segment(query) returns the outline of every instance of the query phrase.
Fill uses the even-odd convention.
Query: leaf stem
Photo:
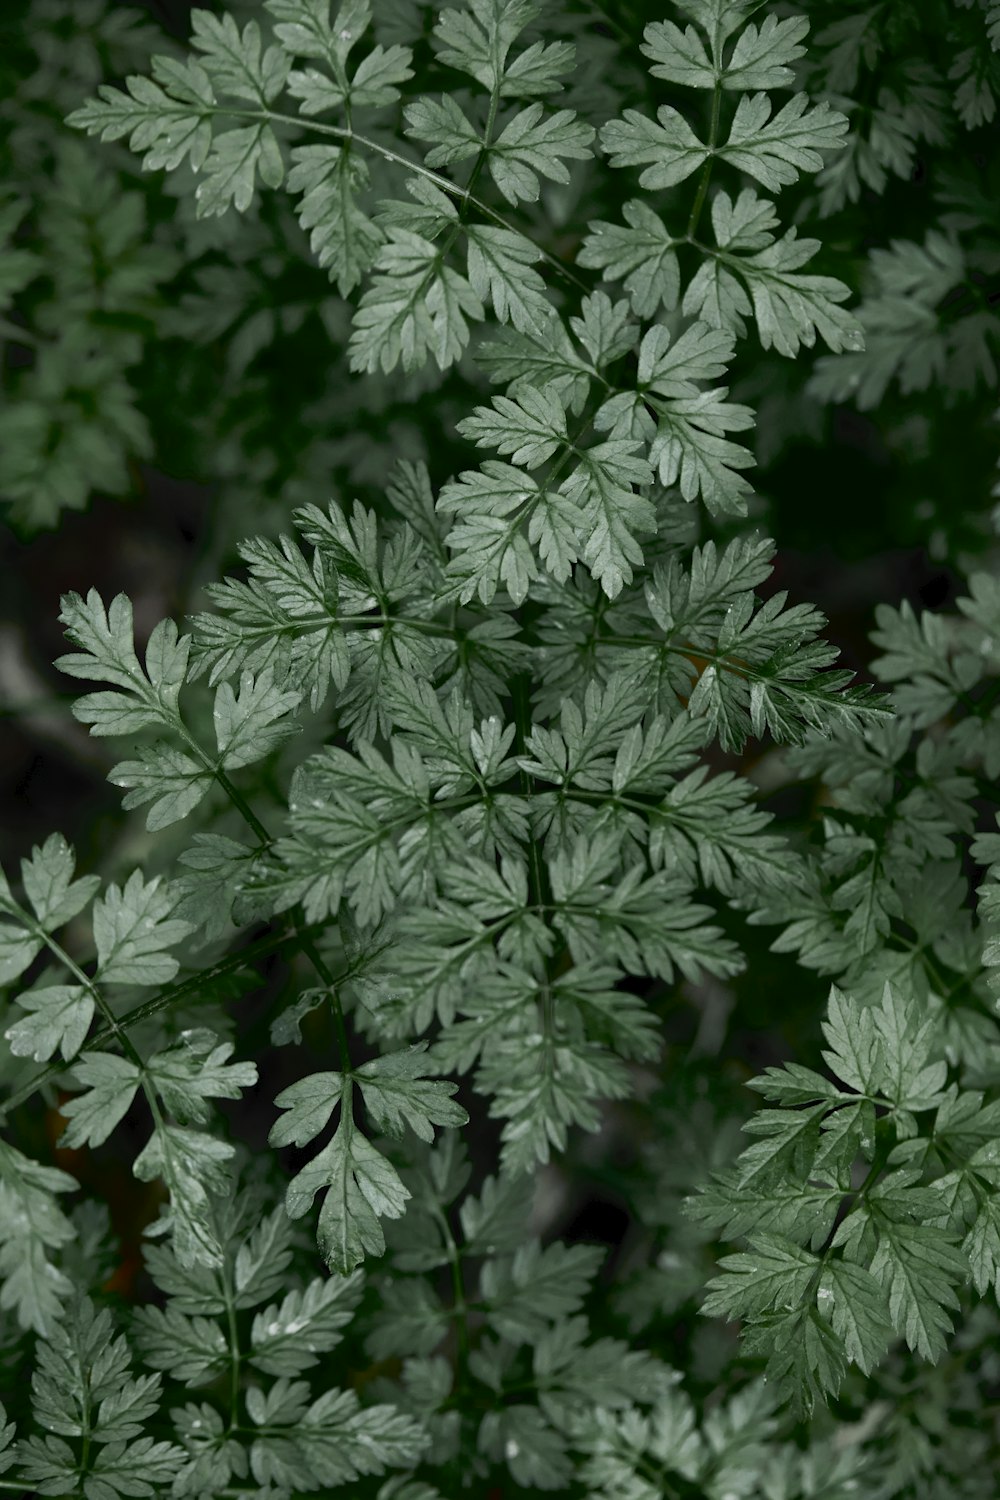
[[[283,932],[271,935],[228,956],[206,970],[201,970],[137,1006],[93,1037],[88,1045],[92,1049],[99,1049],[117,1037],[119,1033],[161,1011],[189,993],[202,992],[218,977],[237,969],[259,957],[265,956],[289,944],[299,945],[299,933]],[[48,1065],[0,1105],[0,1120],[6,1119],[12,1112],[30,1099],[47,1082],[65,1071],[69,1065],[63,1062],[55,1062]],[[318,932],[322,929],[318,926],[311,930]]]
[[[686,236],[690,240],[696,231],[706,198],[714,162],[714,153],[717,142],[721,111],[722,93],[721,82],[717,81],[713,93],[708,143],[710,154],[703,164],[697,187],[696,194],[686,229]]]
[[[91,996],[97,1009],[105,1021],[106,1025],[131,1061],[142,1071],[144,1066],[142,1057],[122,1028],[120,1022],[94,979],[86,974],[82,968],[30,913],[18,908],[19,919],[50,951],[59,962],[66,967]]]
[[[462,1253],[453,1233],[445,1210],[438,1204],[434,1204],[434,1213],[441,1226],[450,1263],[453,1301],[453,1311],[456,1316],[456,1333],[458,1345],[456,1363],[456,1387],[462,1383],[470,1349],[468,1321],[468,1305],[466,1301],[461,1261]]]
[[[229,1429],[230,1435],[238,1425],[239,1411],[240,1372],[241,1358],[239,1344],[234,1291],[231,1278],[229,1265],[227,1263],[221,1278],[225,1303],[230,1360],[230,1410]]]
[[[208,112],[282,123],[308,129],[359,145],[372,152],[423,177],[451,196],[470,204],[496,225],[516,234],[521,234],[505,217],[471,192],[472,181],[464,188],[442,175],[371,138],[346,127],[340,127],[270,110],[248,111],[225,107]],[[553,271],[579,291],[586,292],[590,289],[561,259],[542,247],[536,245],[543,259],[552,267]]]

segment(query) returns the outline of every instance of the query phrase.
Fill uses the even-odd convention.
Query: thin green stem
[[[274,840],[246,799],[233,784],[222,767],[208,755],[187,729],[178,713],[176,719],[177,727],[185,741],[215,778],[234,806],[248,824],[264,847],[269,847]],[[350,1055],[344,1015],[334,976],[319,953],[310,937],[304,935],[301,927],[297,927],[301,949],[313,965],[327,989],[332,1010],[340,1055],[341,1070],[346,1073],[350,1071]],[[379,837],[386,831],[380,828]]]
[[[311,962],[327,990],[333,1016],[340,1056],[341,1070],[346,1073],[350,1072],[350,1052],[343,1010],[334,975],[320,955],[311,937],[307,936],[303,928],[297,924],[296,928],[299,938],[301,950]],[[221,787],[264,845],[269,846],[272,842],[272,837],[245,799],[233,785],[220,767],[212,765],[213,773],[217,778]],[[191,745],[204,757],[204,753],[192,739]]]
[[[31,914],[18,908],[18,918],[53,955],[77,980],[88,992],[110,1031],[131,1061],[142,1071],[144,1065],[143,1060],[101,991],[96,981],[87,974],[62,946]]]
[[[234,1291],[228,1264],[222,1275],[223,1293],[225,1302],[230,1362],[230,1387],[229,1396],[230,1408],[229,1431],[231,1434],[238,1424],[239,1417],[240,1368],[241,1364]]]
[[[350,1064],[350,1052],[345,1019],[337,985],[337,980],[319,953],[311,938],[302,936],[301,949],[313,965],[326,987],[331,1006],[343,1071],[348,1071]]]
[[[269,846],[272,840],[266,829],[247,801],[234,785],[223,769],[219,766],[214,772],[218,783],[264,846]]]
[[[188,996],[203,992],[215,979],[242,967],[246,964],[290,945],[300,946],[299,933],[286,931],[268,936],[248,946],[168,988],[116,1019],[115,1025],[106,1027],[95,1034],[88,1044],[90,1050],[100,1050],[124,1031]],[[49,1064],[0,1105],[0,1120],[6,1119],[12,1112],[30,1099],[47,1082],[63,1073],[68,1065],[62,1061]],[[318,934],[323,928],[318,925],[310,930]]]
[[[686,231],[687,239],[691,239],[695,233],[706,199],[714,162],[714,153],[717,142],[721,111],[722,91],[721,83],[717,82],[713,92],[708,143],[710,153],[703,164],[697,187],[696,194],[689,218]]]
[[[468,1305],[466,1301],[461,1261],[462,1253],[453,1233],[445,1211],[440,1205],[434,1204],[434,1213],[441,1227],[450,1262],[453,1302],[453,1313],[456,1319],[457,1354],[456,1367],[456,1387],[461,1385],[468,1359],[470,1346],[468,1322]]]
[[[875,1123],[876,1145],[868,1172],[858,1188],[845,1192],[833,1226],[820,1252],[820,1263],[813,1281],[816,1282],[833,1248],[833,1241],[843,1219],[845,1203],[850,1202],[849,1214],[864,1200],[884,1170],[895,1143],[888,1118],[884,1116]]]
[[[255,834],[263,847],[270,846],[271,837],[243,795],[234,785],[218,760],[211,756],[191,733],[177,710],[173,720],[173,727],[202,765],[214,778]]]
[[[424,178],[449,195],[469,203],[496,225],[522,237],[517,229],[500,213],[471,192],[471,185],[463,187],[444,176],[384,145],[353,130],[270,110],[256,111],[222,107],[207,112],[244,118],[261,119],[304,128],[348,142],[352,142]],[[535,246],[551,269],[579,291],[586,292],[590,289],[561,259],[540,246]]]

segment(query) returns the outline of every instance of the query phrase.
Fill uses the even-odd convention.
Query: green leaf
[[[31,964],[42,949],[42,940],[20,926],[9,922],[3,922],[0,926],[0,983],[7,984],[20,977]]]
[[[284,1204],[279,1202],[274,1209],[255,1220],[236,1251],[234,1270],[235,1303],[238,1309],[254,1307],[280,1292],[287,1282],[287,1271],[292,1258],[295,1233],[285,1212]]]
[[[962,285],[968,273],[966,254],[953,234],[930,228],[921,244],[910,240],[893,239],[888,247],[870,253],[870,289],[858,308],[858,321],[864,334],[864,355],[852,348],[836,357],[824,356],[817,364],[808,390],[825,401],[848,399],[865,411],[880,402],[891,384],[897,380],[903,394],[927,389],[932,381],[941,380],[952,358],[948,349],[952,338],[957,345],[966,329],[977,344],[981,335],[972,316],[946,331],[938,312],[948,294]],[[983,350],[969,351],[975,365],[981,365]],[[961,384],[970,377],[955,373]]]
[[[700,1309],[705,1315],[742,1316],[756,1318],[785,1306],[793,1308],[801,1304],[814,1280],[814,1273],[821,1263],[816,1255],[779,1235],[757,1234],[750,1238],[750,1250],[722,1258],[720,1264],[724,1272],[708,1282],[708,1293]]]
[[[519,333],[511,329],[498,329],[491,340],[481,343],[476,352],[476,359],[487,371],[493,382],[507,385],[510,394],[514,394],[522,382],[533,387],[551,386],[558,393],[569,410],[578,415],[589,393],[591,378],[590,368],[581,358],[561,321],[550,315],[546,332]]]
[[[381,1304],[366,1342],[366,1348],[375,1359],[411,1356],[426,1358],[440,1346],[448,1331],[449,1311],[433,1287],[424,1281],[408,1277],[385,1285],[381,1298]],[[432,1223],[429,1237],[433,1242],[425,1250],[407,1235],[408,1248],[396,1263],[398,1267],[419,1269],[445,1263],[447,1256],[440,1253],[440,1236]],[[448,1372],[448,1390],[452,1379]]]
[[[26,200],[21,202],[13,201],[0,204],[0,311],[6,312],[17,294],[21,292],[32,282],[42,269],[43,262],[38,254],[25,248],[16,247],[11,241],[19,225],[26,215],[29,205]]]
[[[172,727],[177,723],[179,691],[185,679],[190,643],[188,637],[179,638],[174,622],[164,619],[153,629],[146,646],[144,672],[134,651],[131,600],[119,593],[106,610],[96,590],[89,591],[86,601],[74,592],[63,597],[60,616],[68,639],[82,650],[56,658],[55,666],[70,676],[112,683],[120,691],[91,693],[73,702],[74,716],[91,726],[91,733],[99,735],[129,734],[142,727],[161,725]]]
[[[40,1493],[71,1489],[91,1500],[113,1500],[118,1495],[148,1495],[170,1478],[185,1455],[180,1447],[141,1436],[145,1424],[158,1412],[160,1375],[134,1376],[124,1336],[114,1337],[109,1309],[97,1310],[83,1297],[69,1307],[64,1320],[46,1333],[31,1391],[37,1423],[60,1437],[83,1438],[82,1462],[67,1444],[49,1436],[44,1443],[32,1436],[19,1445],[18,1456],[23,1477],[38,1484]]]
[[[16,1430],[14,1424],[7,1422],[7,1412],[0,1402],[0,1472],[6,1471],[14,1461],[15,1455],[10,1446],[13,1442]]]
[[[269,1142],[272,1146],[305,1145],[325,1128],[342,1098],[345,1081],[342,1073],[330,1072],[309,1075],[288,1087],[277,1096],[275,1102],[288,1113],[271,1127]]]
[[[234,1147],[207,1134],[157,1120],[150,1140],[133,1164],[134,1175],[141,1181],[163,1180],[170,1194],[170,1205],[154,1227],[157,1233],[170,1231],[175,1252],[182,1266],[200,1263],[214,1267],[222,1263],[223,1253],[211,1212],[211,1199],[225,1195],[231,1186],[227,1166],[234,1153]]]
[[[613,878],[619,859],[615,837],[606,831],[592,837],[580,837],[548,862],[555,910],[553,920],[566,939],[576,963],[599,958],[620,963],[628,972],[646,972],[670,980],[676,968],[692,979],[704,970],[721,974],[738,972],[742,962],[734,945],[723,938],[720,928],[702,922],[711,909],[689,900],[689,887],[664,871],[647,877],[642,865],[633,865],[620,880]]]
[[[158,1376],[131,1377],[129,1353],[124,1336],[113,1337],[111,1314],[107,1307],[96,1311],[90,1301],[82,1298],[67,1308],[65,1320],[46,1335],[50,1356],[43,1364],[34,1392],[34,1415],[59,1435],[75,1437],[87,1435],[97,1442],[114,1442],[136,1437],[142,1432],[142,1421],[156,1410],[160,1381]]]
[[[807,49],[801,45],[809,29],[809,20],[801,16],[781,18],[769,13],[760,24],[750,22],[742,31],[725,67],[721,80],[724,88],[748,90],[752,89],[767,90],[792,87],[796,78],[790,65],[805,55]]]
[[[59,833],[50,834],[42,846],[33,848],[31,856],[21,863],[23,889],[38,920],[48,931],[53,932],[82,911],[100,886],[100,876],[92,875],[73,880],[75,861],[74,851]]]
[[[992,1196],[980,1204],[976,1217],[963,1242],[962,1249],[970,1264],[973,1284],[981,1296],[992,1288],[999,1301],[1000,1275],[1000,1202]]]
[[[67,115],[67,124],[110,142],[128,136],[130,150],[143,153],[142,168],[147,171],[173,170],[187,161],[195,172],[202,167],[212,147],[211,119],[215,103],[212,80],[200,64],[193,60],[183,63],[169,57],[155,57],[152,61],[153,79],[133,75],[126,79],[126,92],[102,83],[98,88],[98,95]]]
[[[741,1153],[735,1169],[740,1188],[745,1189],[761,1177],[765,1183],[771,1181],[779,1174],[791,1175],[797,1178],[807,1178],[819,1145],[821,1121],[826,1113],[826,1101],[804,1110],[759,1110],[744,1126],[745,1131],[762,1138]]]
[[[539,40],[533,43],[507,64],[500,87],[500,98],[521,98],[547,95],[562,89],[561,79],[564,74],[572,72],[576,50],[571,44],[564,42],[544,42]]]
[[[744,189],[734,203],[726,192],[717,193],[712,202],[712,220],[719,251],[710,252],[689,283],[682,309],[741,337],[747,332],[745,318],[752,310],[763,348],[773,347],[788,357],[795,357],[800,346],[812,347],[818,332],[832,351],[864,349],[864,333],[857,316],[838,306],[851,294],[848,287],[833,278],[804,273],[799,270],[820,248],[820,240],[798,237],[793,227],[777,242],[769,231],[777,223],[770,200],[759,199],[753,189]],[[736,254],[747,249],[756,253]]]
[[[953,1324],[947,1310],[960,1307],[957,1289],[968,1276],[969,1262],[945,1232],[928,1224],[913,1223],[898,1215],[896,1205],[887,1197],[877,1209],[878,1245],[869,1269],[888,1295],[889,1320],[913,1351],[934,1362],[944,1354]],[[878,1202],[877,1195],[873,1194],[873,1204]]]
[[[773,883],[783,887],[795,880],[799,870],[785,837],[764,832],[772,817],[753,806],[751,785],[725,772],[710,778],[702,764],[672,787],[664,799],[652,813],[649,852],[652,866],[698,871],[702,882],[729,895],[738,883],[749,880],[758,888]]]
[[[177,1045],[150,1056],[145,1069],[164,1105],[182,1124],[205,1123],[211,1118],[212,1111],[205,1102],[212,1098],[238,1099],[243,1089],[253,1087],[257,1081],[257,1065],[252,1062],[232,1063],[228,1061],[233,1051],[232,1042],[219,1042],[216,1034],[206,1028],[183,1031]]]
[[[687,179],[710,154],[681,113],[671,106],[663,105],[658,109],[656,123],[633,108],[624,110],[622,119],[609,122],[600,130],[600,144],[609,156],[612,167],[643,166],[639,177],[640,185],[651,190],[673,187]]]
[[[206,10],[194,9],[191,14],[191,45],[202,53],[202,63],[217,89],[235,98],[260,106],[270,104],[283,89],[291,63],[282,48],[272,45],[262,50],[260,30],[255,21],[249,21],[240,31],[234,18],[228,14],[217,16]]]
[[[702,321],[695,321],[679,337],[673,337],[663,325],[657,324],[648,330],[640,344],[638,368],[638,388],[669,398],[683,398],[698,394],[698,382],[715,380],[724,375],[727,364],[733,355],[733,340],[728,333],[714,329]]]
[[[646,27],[643,51],[656,64],[649,70],[653,76],[691,87],[713,88],[717,80],[723,88],[743,90],[789,88],[795,80],[790,64],[802,57],[806,49],[800,45],[809,29],[809,21],[802,17],[780,18],[768,14],[759,26],[752,22],[743,29],[725,65],[718,68],[708,54],[701,36],[689,25],[683,31],[671,22],[653,23]]]
[[[108,1053],[85,1053],[73,1064],[73,1078],[86,1091],[60,1105],[60,1113],[71,1122],[62,1133],[61,1145],[71,1148],[101,1145],[124,1117],[132,1103],[140,1083],[140,1070],[131,1060]]]
[[[747,1328],[745,1338],[747,1353],[755,1357],[767,1356],[765,1376],[780,1397],[791,1398],[796,1417],[809,1420],[817,1402],[838,1394],[846,1371],[846,1362],[843,1349],[831,1326],[810,1301],[797,1306],[793,1303],[784,1304]]]
[[[160,740],[149,746],[139,746],[135,759],[118,762],[107,775],[113,785],[131,789],[121,801],[125,811],[152,802],[146,818],[146,826],[149,831],[157,831],[187,816],[207,795],[213,783],[212,770],[166,741]]]
[[[539,490],[530,515],[527,534],[529,543],[536,548],[544,568],[557,581],[564,582],[570,577],[573,566],[579,557],[578,540],[581,524],[581,515],[576,501],[562,491]]]
[[[276,685],[268,671],[256,677],[246,671],[241,674],[238,692],[227,683],[221,684],[216,693],[214,709],[214,724],[219,756],[223,768],[230,770],[257,762],[301,729],[284,718],[300,704],[301,694],[296,690],[282,689]]]
[[[369,185],[369,170],[363,159],[341,147],[323,144],[295,146],[291,152],[292,165],[287,182],[289,192],[303,194],[296,210],[299,223],[310,236],[310,246],[320,266],[325,268],[342,296],[348,296],[371,267],[384,240],[384,231],[359,207],[359,197]]]
[[[577,119],[573,110],[561,110],[547,116],[542,105],[533,102],[509,121],[496,139],[488,144],[487,168],[501,193],[514,206],[523,201],[536,202],[541,192],[539,176],[564,185],[571,180],[563,159],[584,160],[591,157],[590,144],[596,135],[593,127]]]
[[[843,1344],[847,1356],[867,1376],[877,1367],[887,1350],[891,1331],[888,1308],[884,1290],[877,1278],[860,1266],[844,1260],[831,1259],[825,1267],[818,1295],[819,1306],[829,1314],[834,1332]]]
[[[0,923],[0,983],[7,983],[18,978],[31,964],[44,945],[38,926],[52,934],[85,907],[100,884],[99,876],[89,876],[73,881],[75,858],[73,851],[60,834],[52,834],[41,847],[35,846],[30,857],[21,861],[22,883],[34,915],[30,916],[15,901],[5,876],[0,871],[0,914],[10,919]]]
[[[265,0],[265,8],[275,20],[275,33],[286,50],[295,55],[325,60],[338,71],[342,70],[351,52],[361,39],[371,22],[371,5],[365,0],[344,0],[331,21],[329,0]]]
[[[500,1412],[487,1412],[479,1429],[479,1445],[494,1462],[504,1459],[514,1481],[519,1486],[548,1490],[563,1489],[572,1480],[574,1466],[568,1454],[566,1441],[560,1433],[546,1421],[542,1414],[535,1406],[519,1403],[506,1405]]]
[[[225,1369],[229,1355],[226,1339],[217,1323],[207,1317],[189,1317],[170,1305],[165,1309],[151,1305],[138,1308],[134,1315],[132,1330],[145,1363],[158,1370],[166,1371],[175,1379],[188,1386],[194,1387],[213,1379]]]
[[[491,91],[499,86],[510,71],[516,75],[517,58],[509,69],[508,58],[511,46],[536,12],[535,0],[509,0],[499,5],[492,0],[472,0],[466,9],[447,8],[438,14],[434,28],[435,46],[439,62],[467,73],[484,88]],[[520,55],[521,67],[531,69],[530,49]]]
[[[863,1094],[876,1091],[878,1079],[878,1055],[874,1013],[870,1008],[860,1006],[834,985],[828,997],[827,1019],[822,1023],[823,1032],[831,1048],[822,1053],[830,1068],[850,1087]]]
[[[403,108],[407,135],[416,139],[433,143],[425,158],[426,166],[433,168],[458,163],[476,155],[480,151],[482,143],[478,132],[450,95],[442,95],[438,101],[425,97]]]
[[[196,189],[195,198],[199,217],[223,215],[231,206],[241,213],[248,209],[253,199],[258,174],[265,186],[275,188],[280,186],[284,176],[284,163],[277,140],[269,125],[260,124],[226,131],[214,137],[211,150],[201,169],[203,176]]]
[[[683,31],[671,21],[661,21],[646,25],[641,51],[655,63],[649,70],[651,76],[690,87],[713,89],[719,76],[719,71],[713,63],[702,37],[694,27],[686,26]]]
[[[469,283],[475,296],[484,304],[489,300],[500,324],[510,323],[520,334],[541,340],[541,351],[550,352],[553,340],[560,336],[565,347],[570,344],[548,298],[542,277],[532,268],[541,257],[541,251],[532,241],[508,228],[469,222],[465,229],[468,251],[467,271]]]
[[[450,571],[463,582],[461,593],[464,602],[476,594],[485,605],[490,603],[499,587],[504,587],[517,605],[525,599],[530,582],[538,577],[537,565],[520,524],[531,513],[540,487],[526,472],[495,460],[485,460],[479,470],[465,470],[441,489],[437,509],[446,516],[457,512],[463,519],[447,534],[446,543],[460,555],[452,561]]]
[[[320,1250],[331,1269],[346,1276],[368,1255],[381,1256],[386,1248],[379,1217],[400,1218],[411,1195],[391,1163],[372,1146],[356,1127],[350,1113],[349,1091],[334,1137],[288,1184],[286,1202],[289,1217],[300,1218],[308,1211],[317,1193],[326,1190],[316,1231]],[[305,1144],[322,1132],[344,1095],[346,1081],[337,1073],[312,1075],[278,1094],[276,1104],[290,1112],[273,1126],[269,1136],[270,1145]]]
[[[661,220],[645,202],[633,198],[623,206],[622,213],[628,227],[599,220],[591,222],[577,259],[579,265],[604,272],[605,281],[622,281],[636,315],[644,320],[652,318],[661,306],[667,312],[673,311],[678,301],[681,280],[675,245],[682,242],[673,238]]]
[[[355,1391],[332,1388],[309,1404],[307,1384],[279,1378],[266,1394],[258,1387],[249,1388],[246,1399],[247,1411],[255,1429],[249,1457],[257,1483],[286,1491],[334,1488],[357,1481],[362,1475],[383,1473],[389,1467],[409,1467],[417,1463],[428,1443],[422,1425],[387,1404],[361,1408]]]
[[[666,1371],[654,1357],[643,1350],[630,1348],[624,1340],[604,1337],[588,1342],[589,1324],[586,1316],[578,1315],[563,1320],[542,1334],[533,1345],[532,1367],[543,1411],[563,1426],[570,1412],[591,1403],[607,1408],[623,1408],[634,1402],[648,1402],[664,1389]]]
[[[51,1257],[74,1238],[77,1230],[58,1205],[57,1194],[75,1190],[76,1180],[63,1171],[34,1162],[5,1142],[0,1140],[0,1308],[13,1311],[20,1326],[44,1334],[60,1316],[62,1302],[73,1291],[73,1284]]]
[[[559,730],[534,725],[524,742],[530,756],[520,757],[518,762],[525,771],[563,785],[574,784],[585,790],[604,790],[612,778],[613,754],[621,744],[626,731],[640,719],[647,702],[645,690],[625,671],[613,675],[605,682],[589,681],[580,704],[568,697],[561,701]]]
[[[650,465],[640,453],[642,445],[630,439],[613,438],[578,453],[579,465],[559,489],[578,510],[577,537],[583,559],[609,598],[615,598],[633,578],[633,569],[643,563],[643,553],[637,537],[655,531],[655,512],[650,500],[633,489],[632,485],[648,485],[652,477]]]
[[[79,984],[59,984],[33,988],[18,994],[18,1004],[30,1014],[14,1022],[4,1033],[14,1056],[30,1057],[39,1062],[47,1061],[58,1049],[66,1061],[70,1061],[83,1045],[94,1014],[94,999],[90,991]]]
[[[753,488],[739,471],[752,466],[755,461],[748,449],[729,440],[724,434],[730,431],[744,430],[754,425],[754,415],[748,407],[725,401],[725,387],[670,401],[663,409],[649,456],[663,485],[677,484],[684,499],[691,500],[700,495],[713,516],[741,516],[746,514],[748,497]]]
[[[310,563],[290,536],[279,537],[277,545],[265,538],[248,538],[238,548],[251,576],[247,583],[231,579],[207,587],[216,612],[194,616],[192,678],[207,673],[211,685],[246,669],[259,674],[270,669],[283,684],[289,672],[309,695],[312,711],[319,710],[332,684],[343,690],[351,674],[352,662],[338,617],[339,608],[370,607],[372,580],[366,576],[357,583],[351,581],[358,567],[345,545],[352,531],[340,514],[334,526],[313,506],[296,517],[304,535],[311,534],[310,520],[319,519]]]
[[[719,1229],[729,1240],[760,1231],[820,1250],[833,1229],[844,1195],[842,1188],[835,1184],[804,1183],[791,1177],[779,1177],[774,1181],[755,1179],[743,1186],[737,1170],[718,1175],[715,1183],[702,1188],[696,1197],[686,1200],[685,1209],[697,1222]]]
[[[160,876],[146,882],[137,869],[122,887],[111,883],[93,906],[93,929],[98,958],[97,979],[102,983],[150,986],[168,984],[178,972],[180,962],[166,951],[192,932],[192,924],[172,917],[176,899],[169,887],[162,886]]]
[[[571,318],[570,325],[574,333],[587,352],[596,368],[612,363],[633,350],[637,329],[629,314],[627,305],[623,301],[613,302],[604,292],[596,292],[582,299],[580,316]]]
[[[937,1107],[943,1100],[942,1090],[947,1079],[947,1064],[943,1058],[932,1062],[931,1056],[937,1028],[932,1018],[920,1019],[918,1007],[913,1000],[906,1001],[899,990],[887,980],[884,985],[881,1003],[875,1010],[874,1020],[881,1047],[880,1091],[898,1108],[918,1111]]]
[[[772,104],[766,94],[743,95],[739,100],[726,143],[716,148],[719,155],[775,192],[796,181],[801,172],[817,173],[824,164],[823,153],[838,149],[843,145],[849,121],[825,101],[810,107],[807,95],[798,92],[772,117]]]
[[[440,254],[431,242],[409,229],[389,227],[387,241],[381,246],[374,264],[372,282],[356,310],[350,345],[351,368],[355,371],[391,371],[401,361],[405,372],[420,367],[431,355],[443,371],[459,358],[469,339],[468,317],[480,321],[484,316],[483,304],[468,281],[453,269],[442,264]]]
[[[537,1240],[530,1239],[520,1245],[511,1257],[487,1261],[481,1271],[481,1289],[486,1302],[486,1321],[498,1335],[515,1343],[533,1343],[553,1325],[578,1312],[604,1258],[605,1251],[597,1246],[552,1244],[543,1248]]]
[[[551,389],[537,389],[522,384],[514,400],[500,395],[492,397],[494,410],[477,406],[472,415],[457,423],[457,432],[480,445],[493,447],[504,456],[512,456],[514,465],[522,465],[528,470],[538,467],[568,442],[566,416],[562,403]]]
[[[467,1112],[451,1099],[458,1085],[422,1077],[426,1069],[422,1054],[426,1052],[428,1043],[418,1043],[405,1050],[382,1055],[357,1069],[355,1075],[367,1110],[376,1129],[395,1138],[402,1138],[406,1124],[422,1139],[429,1142],[433,1140],[433,1126],[460,1127],[468,1122]]]
[[[528,1030],[493,1040],[477,1073],[476,1086],[481,1092],[492,1095],[490,1115],[506,1119],[501,1134],[501,1170],[513,1174],[533,1171],[539,1162],[547,1162],[554,1151],[566,1151],[568,1127],[577,1126],[592,1132],[599,1130],[604,1122],[597,1100],[626,1098],[632,1091],[631,1078],[621,1061],[597,1045],[579,1041],[562,1041]]]
[[[348,77],[347,58],[371,23],[371,7],[356,0],[346,0],[331,25],[328,3],[318,3],[314,0],[267,0],[267,8],[279,21],[274,30],[288,52],[324,61],[333,76],[312,68],[289,74],[289,93],[301,100],[300,113],[309,116],[349,104],[353,107],[381,107],[394,102],[400,95],[395,85],[412,77],[410,49],[402,46],[374,47]]]
[[[363,1293],[363,1276],[356,1271],[342,1279],[312,1280],[305,1289],[290,1291],[280,1304],[273,1304],[255,1315],[251,1335],[250,1363],[265,1373],[280,1376],[294,1376],[316,1365],[319,1356],[337,1346],[342,1340],[341,1330],[351,1321]]]

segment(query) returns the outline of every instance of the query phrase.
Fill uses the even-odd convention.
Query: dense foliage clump
[[[1000,8],[990,0],[905,5],[679,0],[672,4],[474,0],[447,9],[407,0],[248,0],[177,16],[177,36],[106,0],[31,0],[4,59],[0,479],[13,555],[109,496],[144,504],[164,474],[209,493],[182,580],[170,590],[98,588],[78,564],[59,611],[75,725],[57,730],[123,797],[17,848],[0,878],[0,1331],[0,1488],[27,1495],[455,1500],[554,1494],[588,1500],[992,1497],[1000,1374],[1000,506],[993,509],[1000,206],[993,124],[1000,81]],[[868,559],[912,547],[940,567],[943,610],[871,587],[847,658],[794,560],[818,546],[861,599]]]

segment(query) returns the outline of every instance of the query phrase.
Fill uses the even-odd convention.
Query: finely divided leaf
[[[292,166],[287,182],[288,191],[303,195],[296,211],[301,227],[309,233],[312,252],[345,298],[351,293],[371,266],[384,239],[384,232],[360,207],[359,198],[369,184],[369,170],[366,161],[345,148],[324,143],[293,147],[291,152]]]
[[[122,887],[110,883],[93,907],[93,930],[98,959],[97,979],[102,983],[149,986],[165,984],[174,978],[180,966],[179,961],[167,951],[192,932],[192,924],[173,917],[175,898],[169,887],[164,887],[159,876],[147,882],[137,869]]]
[[[73,1064],[72,1077],[85,1090],[60,1106],[60,1113],[71,1122],[61,1135],[61,1144],[66,1147],[96,1146],[103,1143],[128,1111],[139,1087],[141,1076],[138,1067],[129,1059],[109,1053],[85,1053]]]
[[[634,199],[627,202],[622,209],[625,226],[598,220],[592,222],[577,258],[579,266],[604,271],[604,279],[610,281],[621,280],[637,316],[643,319],[650,319],[661,305],[669,313],[676,307],[680,288],[680,274],[675,246],[682,241],[673,238],[660,218],[643,200]]]
[[[625,109],[622,119],[609,122],[600,132],[600,143],[608,154],[614,167],[643,166],[638,180],[643,187],[654,190],[676,186],[691,175],[711,153],[698,138],[684,117],[673,107],[665,105],[658,109],[656,123],[635,109]]]
[[[355,1075],[367,1110],[376,1128],[389,1136],[401,1138],[407,1124],[422,1140],[433,1141],[433,1126],[457,1127],[468,1123],[467,1112],[451,1098],[458,1085],[420,1076],[430,1070],[423,1057],[428,1043],[417,1043],[406,1050],[383,1055],[357,1069]]]
[[[343,1329],[353,1317],[363,1291],[363,1276],[357,1271],[341,1279],[313,1280],[302,1290],[291,1290],[279,1305],[273,1304],[255,1314],[251,1334],[250,1363],[265,1373],[278,1376],[295,1376],[316,1365],[319,1355],[326,1353],[341,1342]]]
[[[848,128],[848,119],[825,102],[811,106],[805,93],[797,93],[771,118],[772,102],[765,93],[741,96],[725,145],[717,147],[718,154],[762,183],[769,191],[776,191],[796,181],[801,172],[816,173],[823,167],[823,153],[841,148]]]

